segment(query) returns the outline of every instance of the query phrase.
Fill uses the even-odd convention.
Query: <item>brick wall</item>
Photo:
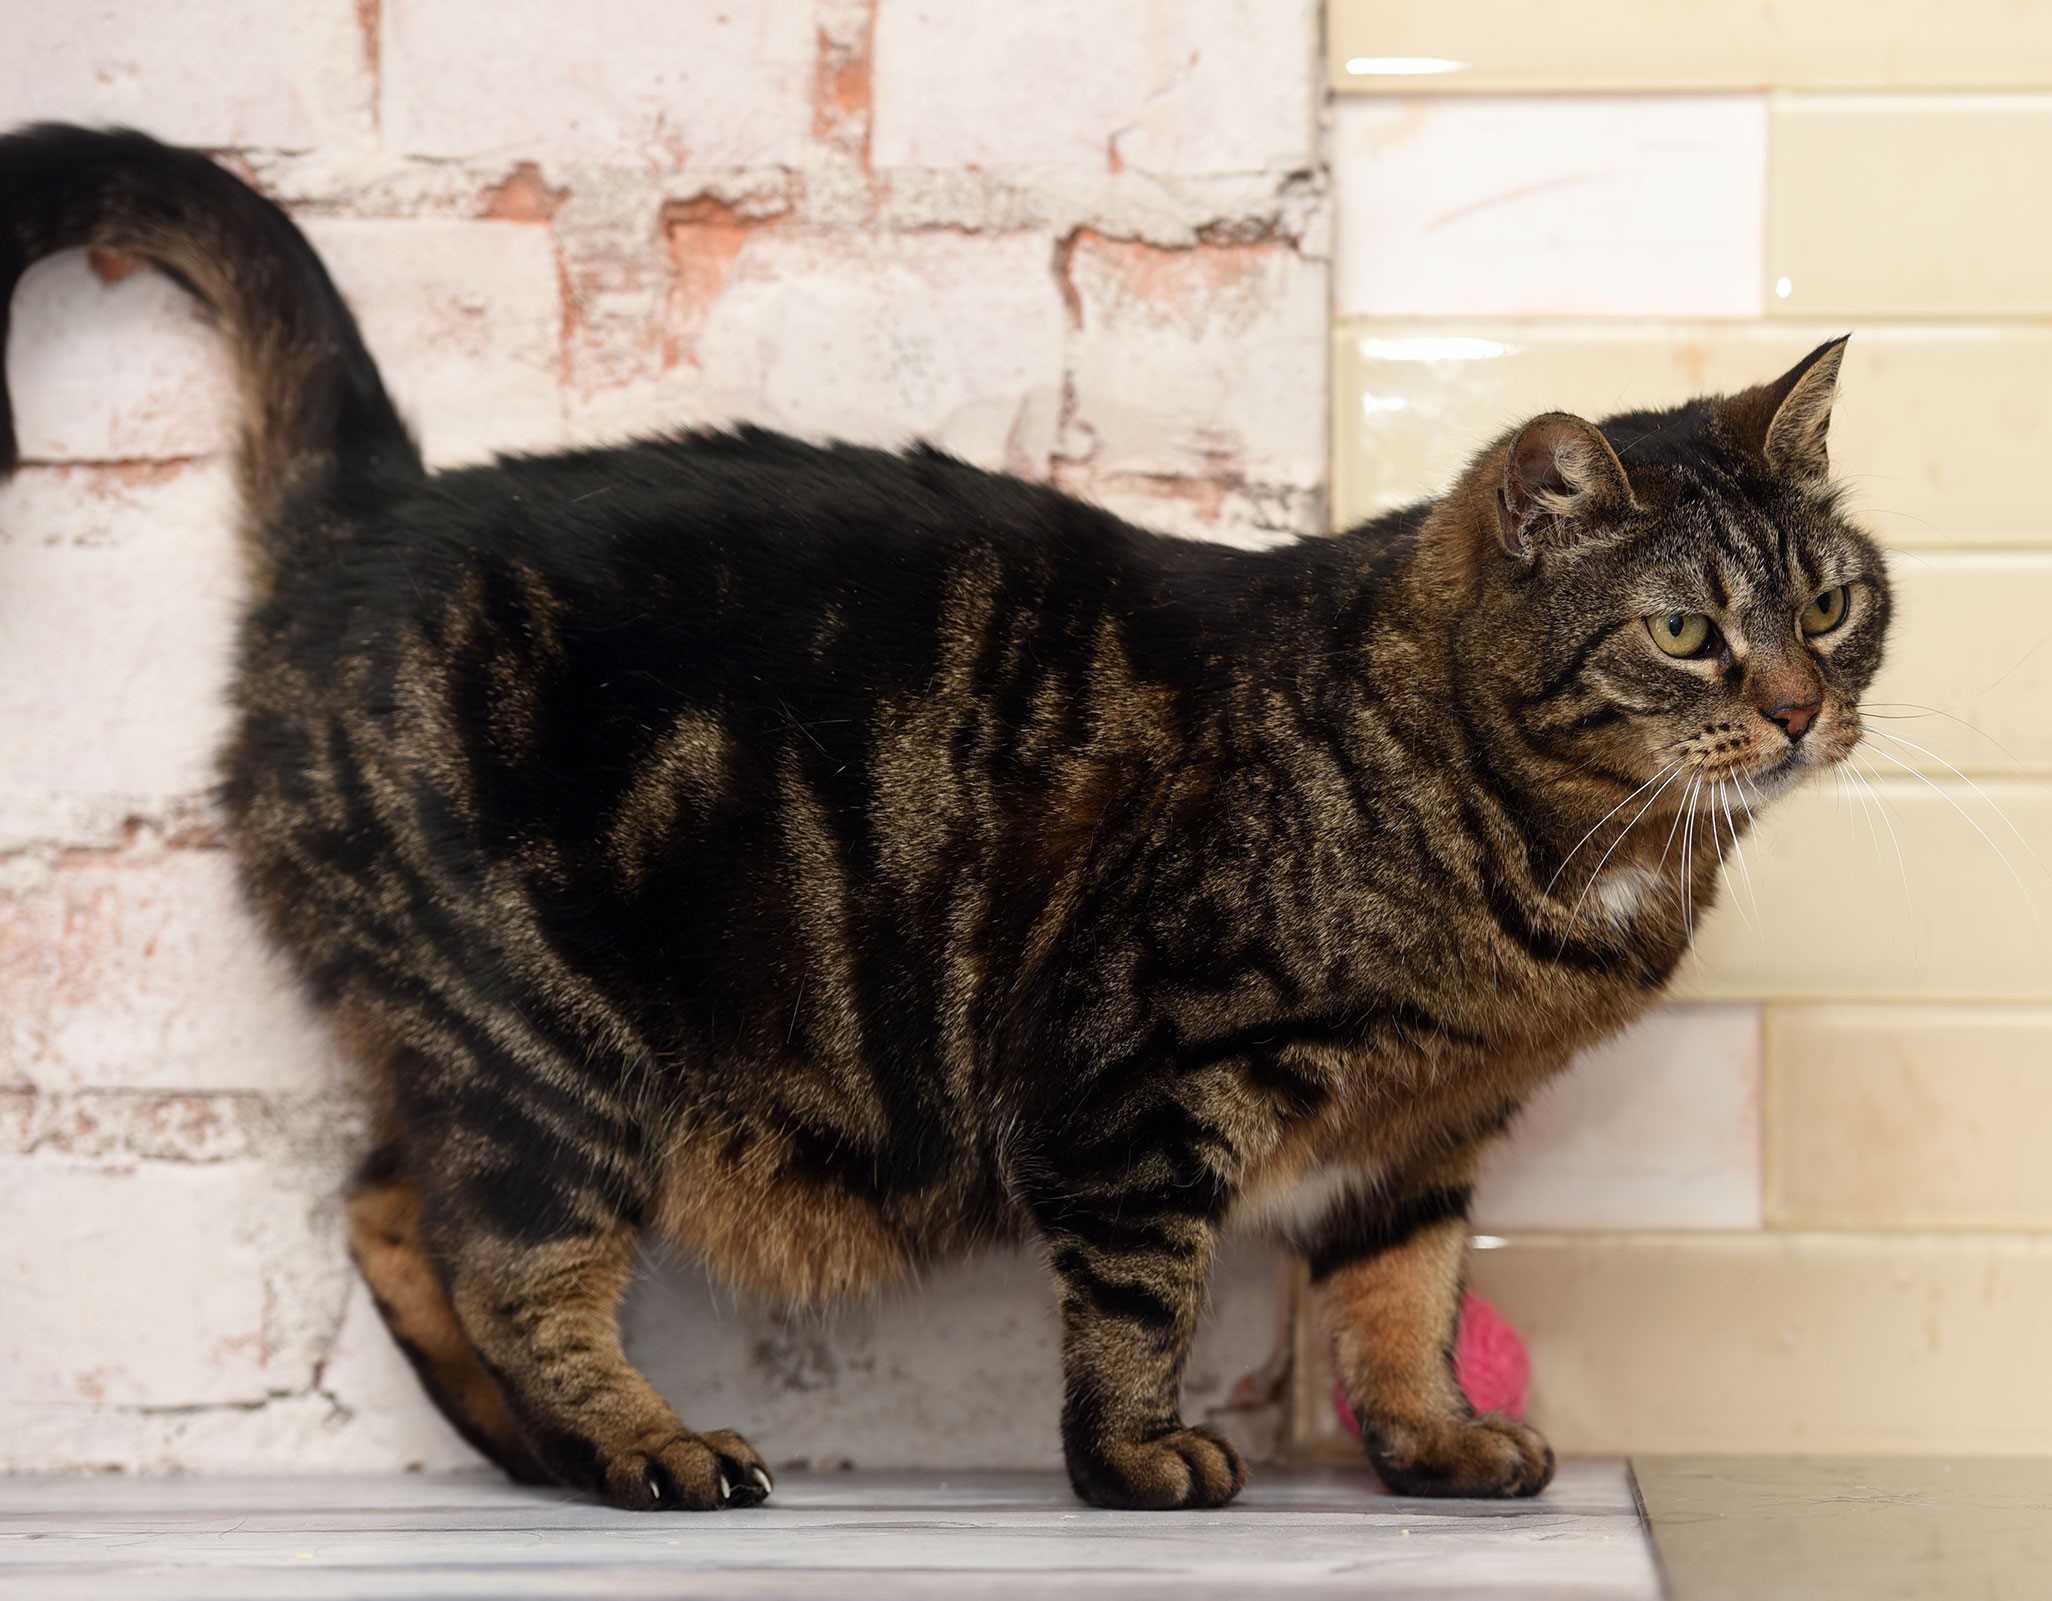
[[[0,77],[0,124],[41,116],[124,123],[215,151],[295,211],[329,263],[434,462],[729,418],[889,443],[922,435],[980,462],[1051,480],[1161,526],[1253,541],[1322,526],[1327,315],[1326,212],[1312,0],[1053,0],[1030,8],[886,0],[302,0],[15,2]],[[75,255],[40,265],[19,288],[8,365],[29,466],[0,492],[0,1278],[0,1469],[382,1467],[469,1459],[422,1403],[346,1267],[335,1199],[360,1120],[346,1073],[241,914],[206,795],[238,585],[227,532],[225,373],[211,336],[164,279]],[[632,1346],[694,1419],[747,1426],[775,1460],[1054,1461],[1058,1390],[1047,1292],[1032,1261],[1004,1257],[943,1276],[924,1293],[793,1326],[734,1305],[682,1269],[654,1271],[629,1310]],[[1256,1251],[1227,1265],[1193,1405],[1271,1428],[1284,1314],[1273,1263]]]

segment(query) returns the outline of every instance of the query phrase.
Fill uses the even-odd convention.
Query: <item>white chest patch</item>
[[[1604,873],[1591,887],[1587,913],[1608,918],[1613,923],[1623,925],[1633,920],[1663,884],[1663,879],[1651,869],[1638,865],[1627,865]]]
[[[1349,1192],[1370,1190],[1376,1184],[1374,1171],[1360,1166],[1325,1164],[1304,1170],[1290,1185],[1254,1190],[1242,1195],[1230,1214],[1228,1226],[1236,1232],[1256,1232],[1280,1235],[1308,1235]]]

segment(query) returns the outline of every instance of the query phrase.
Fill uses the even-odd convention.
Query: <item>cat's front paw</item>
[[[1246,1481],[1246,1465],[1238,1450],[1214,1431],[1198,1427],[1179,1426],[1146,1441],[1106,1440],[1071,1446],[1067,1453],[1070,1478],[1079,1496],[1093,1504],[1112,1508],[1157,1509],[1218,1507],[1235,1497]]]
[[[1364,1421],[1363,1438],[1369,1458],[1387,1489],[1406,1496],[1505,1498],[1537,1495],[1551,1480],[1555,1467],[1554,1453],[1542,1435],[1525,1424],[1497,1414],[1470,1419],[1450,1417],[1398,1422]]]

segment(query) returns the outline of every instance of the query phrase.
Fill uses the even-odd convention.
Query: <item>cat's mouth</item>
[[[1814,738],[1790,746],[1743,775],[1746,783],[1758,793],[1771,797],[1781,794],[1814,772],[1821,771],[1846,759],[1861,737],[1860,730],[1835,731],[1825,740]]]
[[[1812,764],[1804,760],[1801,746],[1794,746],[1744,776],[1746,780],[1754,789],[1770,795],[1777,794],[1797,781]]]
[[[1794,781],[1814,763],[1806,760],[1801,746],[1791,746],[1781,751],[1762,755],[1751,752],[1719,755],[1700,760],[1695,770],[1711,784],[1737,783],[1758,791],[1769,786],[1780,786]]]

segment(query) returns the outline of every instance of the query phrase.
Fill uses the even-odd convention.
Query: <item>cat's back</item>
[[[508,582],[551,591],[557,611],[594,629],[636,629],[685,637],[709,618],[732,622],[751,612],[759,625],[791,614],[860,611],[874,623],[934,621],[966,571],[1040,595],[1057,574],[1071,592],[1117,582],[1121,570],[1159,560],[1165,541],[1056,491],[921,448],[900,453],[846,445],[814,445],[760,429],[694,433],[618,447],[503,459],[492,465],[362,486],[317,513],[339,536],[297,542],[307,557],[281,575],[277,613],[298,618],[325,613],[351,624],[358,638],[442,611],[452,586]],[[870,638],[871,660],[888,635]]]
[[[418,776],[447,775],[459,750],[469,768],[527,769],[520,783],[478,798],[486,808],[547,798],[589,809],[599,787],[634,770],[681,714],[704,709],[742,749],[766,760],[798,734],[836,768],[853,763],[851,741],[939,696],[990,702],[1031,682],[1075,687],[1091,676],[1110,626],[1142,676],[1177,676],[1202,648],[1187,632],[1211,611],[1191,595],[1240,596],[1247,553],[1151,533],[1055,490],[921,448],[897,453],[741,429],[542,457],[511,457],[486,467],[349,487],[310,514],[271,592],[246,621],[240,691],[250,732],[233,761],[304,758],[261,736],[281,719],[356,727],[355,749],[409,755]]]

